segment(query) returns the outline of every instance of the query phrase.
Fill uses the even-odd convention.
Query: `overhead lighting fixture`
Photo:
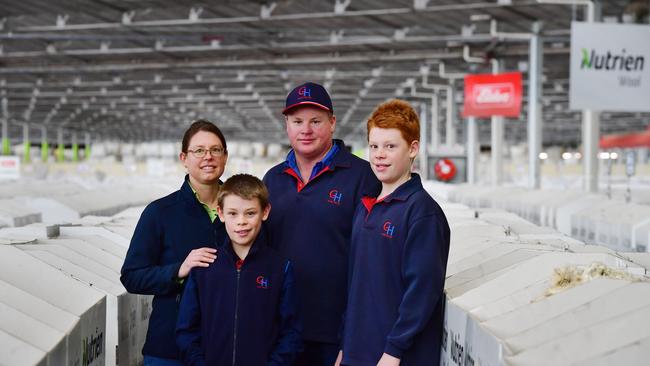
[[[491,20],[491,18],[492,18],[490,14],[473,14],[471,15],[470,16],[470,20],[474,22],[487,21]]]

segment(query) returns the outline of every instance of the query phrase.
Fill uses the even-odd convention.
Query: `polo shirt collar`
[[[213,209],[201,200],[198,194],[191,184],[188,179],[188,183],[197,200],[202,206],[210,217],[211,222],[214,222],[218,215],[216,209]]]
[[[411,178],[398,187],[397,189],[387,196],[382,199],[381,202],[389,202],[395,200],[406,201],[410,196],[418,191],[423,189],[420,176],[416,173],[411,173]],[[371,197],[375,193],[369,192],[364,192],[363,197]]]
[[[208,206],[201,202],[196,192],[191,185],[189,179],[189,174],[185,174],[184,182],[180,190],[181,196],[185,201],[198,203],[206,212],[210,217],[211,221],[214,222],[217,216],[213,219],[212,214],[207,210],[212,210]],[[220,179],[217,183],[221,186],[223,183]]]
[[[350,167],[349,154],[346,150],[344,142],[338,139],[333,139],[332,142],[333,142],[332,146],[324,158],[315,165],[311,173],[310,180],[312,179],[320,173],[326,168],[332,170],[337,167]],[[285,166],[293,170],[302,181],[296,160],[295,152],[292,148],[289,152],[285,161]]]

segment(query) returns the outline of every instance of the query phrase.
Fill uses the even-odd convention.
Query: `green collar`
[[[217,210],[215,209],[210,208],[208,205],[201,201],[198,194],[191,184],[188,179],[188,183],[194,194],[198,202],[203,206],[210,218],[211,222],[214,222],[218,215],[217,214]]]

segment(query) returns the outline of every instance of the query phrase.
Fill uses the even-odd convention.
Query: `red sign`
[[[494,74],[475,74],[465,76],[465,91],[463,117],[489,117],[493,116],[518,117],[521,109],[522,90],[521,73],[517,72],[512,73]]]
[[[646,147],[650,147],[650,125],[646,130],[642,132],[623,134],[617,134],[607,135],[603,136],[600,140],[600,148],[604,149],[619,148],[627,148]]]
[[[13,168],[17,166],[17,162],[14,160],[1,160],[0,163],[0,167],[5,168]]]

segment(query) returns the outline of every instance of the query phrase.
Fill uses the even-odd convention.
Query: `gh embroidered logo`
[[[268,279],[261,275],[256,278],[256,280],[257,288],[264,289],[268,289],[269,283]]]
[[[382,236],[393,239],[393,234],[395,230],[395,226],[389,221],[386,221],[383,226],[383,229]]]
[[[329,197],[328,202],[335,205],[340,205],[341,203],[342,198],[343,194],[338,191],[339,190],[334,189],[329,192]]]

